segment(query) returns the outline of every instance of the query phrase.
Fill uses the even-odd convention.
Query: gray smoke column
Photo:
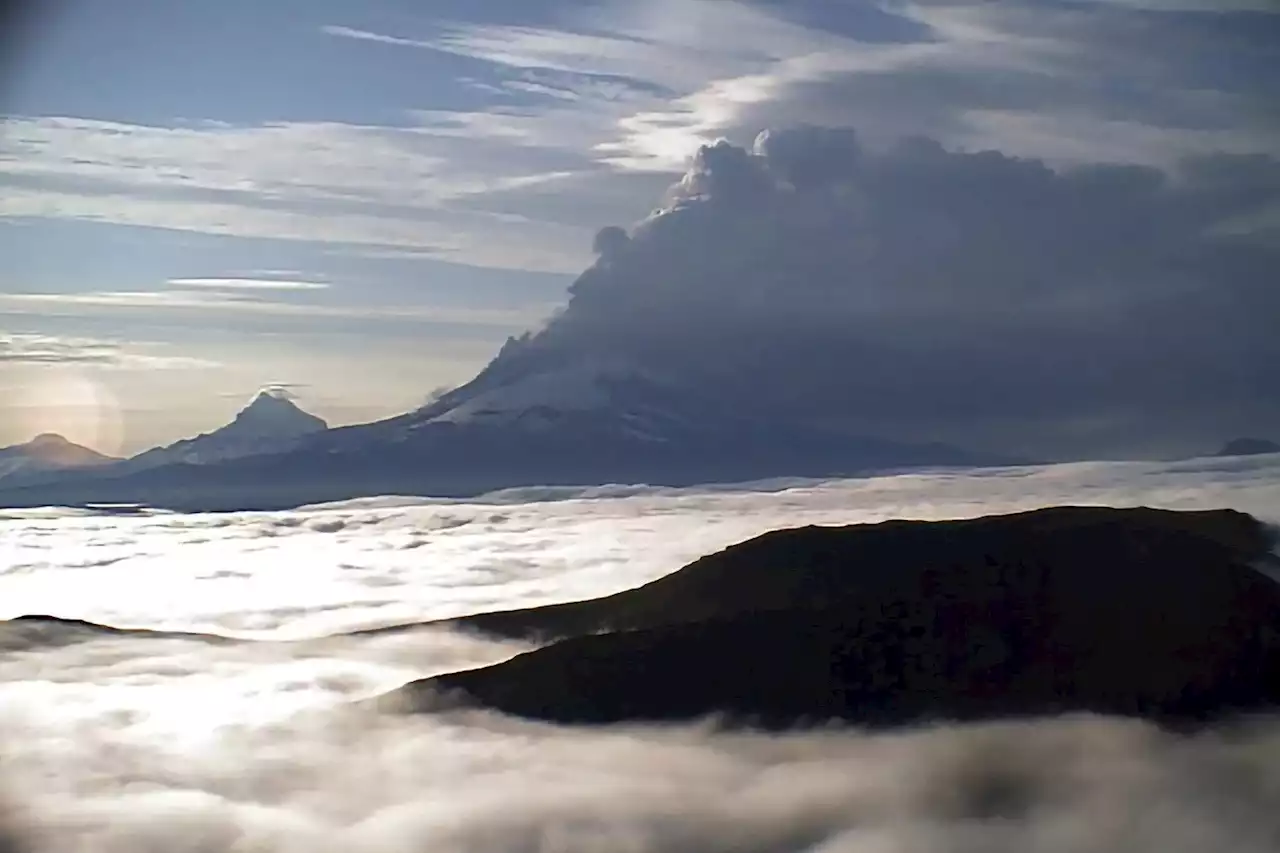
[[[1273,271],[1280,268],[1280,161],[1267,157],[1218,154],[1185,161],[1169,173],[1152,167],[1104,164],[1064,169],[994,151],[954,152],[929,139],[909,139],[886,150],[867,150],[847,127],[765,130],[748,149],[724,140],[702,147],[658,211],[629,229],[603,227],[594,242],[599,259],[572,284],[569,305],[544,329],[502,357],[622,355],[696,386],[728,405],[821,418],[872,433],[948,440],[1055,455],[1132,450],[1179,450],[1219,445],[1224,434],[1280,432],[1280,342],[1274,332],[1280,309]]]

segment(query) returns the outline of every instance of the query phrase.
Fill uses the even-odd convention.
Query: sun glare
[[[109,389],[84,371],[59,366],[31,370],[23,375],[15,410],[28,440],[40,434],[56,433],[71,441],[109,455],[119,454],[122,441],[122,421],[118,403]]]

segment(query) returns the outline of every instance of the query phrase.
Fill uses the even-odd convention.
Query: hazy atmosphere
[[[1280,841],[1280,4],[1262,0],[0,0],[0,853],[1275,853]]]
[[[915,436],[1049,457],[1176,454],[1211,448],[1231,435],[1278,429],[1274,319],[1280,124],[1272,107],[1280,18],[1267,0],[1109,0],[1043,3],[699,2],[450,2],[100,3],[81,0],[22,17],[1,93],[0,248],[7,261],[0,285],[0,444],[53,430],[108,454],[131,453],[217,427],[261,385],[291,383],[308,409],[339,425],[394,415],[420,404],[430,390],[467,381],[509,335],[536,328],[577,293],[554,338],[564,346],[591,349],[626,324],[627,342],[692,369],[737,376],[719,388],[736,402],[799,406],[877,434]],[[607,225],[633,229],[626,257],[592,256],[596,234]]]

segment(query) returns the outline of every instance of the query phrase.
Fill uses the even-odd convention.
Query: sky
[[[1059,453],[1177,450],[1254,425],[1280,425],[1274,370],[1265,370],[1267,312],[1280,305],[1263,279],[1280,233],[1280,138],[1280,15],[1273,0],[1039,0],[1035,2],[807,0],[494,0],[288,0],[173,3],[169,0],[66,0],[8,25],[0,89],[0,445],[52,430],[110,453],[130,453],[219,426],[262,385],[290,384],[303,406],[335,423],[365,422],[416,407],[435,389],[469,380],[511,335],[540,327],[609,263],[592,252],[602,226],[631,226],[692,197],[756,204],[700,147],[722,138],[777,170],[789,155],[752,147],[760,131],[806,125],[852,128],[883,181],[862,186],[881,211],[919,174],[956,175],[947,192],[989,204],[1000,229],[1019,222],[1022,201],[1101,225],[1081,249],[1097,261],[1077,274],[1107,291],[1056,289],[1025,334],[1077,353],[1086,337],[1125,380],[1060,388],[1064,362],[1049,360],[993,395],[1027,401],[1014,416],[992,406],[957,435],[978,445],[1005,442],[997,420],[1024,434],[1037,417],[1060,425]],[[1002,284],[959,300],[1005,310],[1017,296],[1010,283],[1060,271],[1073,246],[1045,240],[1061,228],[1037,220],[999,269],[950,258],[967,275]],[[876,233],[929,248],[954,232],[930,217],[936,185]],[[992,340],[991,327],[940,322],[956,305],[929,299],[933,327],[913,313],[901,334],[923,340]],[[1064,315],[1128,317],[1141,311],[1161,330],[1122,352],[1104,321],[1064,331]],[[1143,407],[1189,426],[1162,444],[1142,445],[1150,425],[1122,407],[1134,387],[1162,386]],[[1093,164],[1143,168],[1049,183],[1021,197],[1019,162],[1063,173]],[[999,152],[999,162],[878,154],[921,136],[950,152]],[[905,407],[878,425],[883,431],[956,416]],[[1109,308],[1130,281],[1156,280],[1160,298]],[[884,265],[861,268],[867,297],[881,313],[894,303],[873,296],[887,283]],[[699,264],[676,252],[672,265],[643,268],[686,285]],[[740,263],[751,256],[721,232],[694,235]],[[1103,240],[1137,221],[1153,223],[1117,251]],[[955,387],[957,378],[919,368],[921,389]],[[941,350],[904,353],[902,363],[955,361]],[[1036,387],[1056,399],[1102,401],[1063,410],[1037,399]],[[1198,286],[1226,279],[1239,287],[1201,300]],[[797,250],[797,276],[826,253]],[[795,147],[807,165],[817,143],[801,135]],[[848,316],[887,329],[865,305]],[[797,320],[796,337],[809,337],[812,313]],[[991,241],[982,257],[1003,256],[1009,246]],[[1198,316],[1216,329],[1183,327]],[[1000,349],[999,364],[1022,361]]]

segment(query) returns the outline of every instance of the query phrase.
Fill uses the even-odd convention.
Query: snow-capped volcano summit
[[[231,423],[214,433],[225,438],[265,439],[292,438],[326,429],[328,425],[324,420],[301,409],[294,401],[292,394],[281,388],[267,387],[258,392],[248,405],[239,412]]]
[[[922,444],[856,435],[797,418],[785,409],[765,412],[728,404],[714,377],[674,378],[619,352],[577,350],[526,337],[511,340],[478,376],[415,411],[378,422],[332,429],[298,407],[284,388],[260,392],[228,425],[212,433],[154,450],[112,467],[109,476],[8,491],[0,500],[11,506],[123,502],[190,510],[269,509],[380,495],[465,497],[513,487],[640,483],[675,486],[784,477],[840,476],[902,467],[1004,463],[941,444]]]
[[[585,421],[595,421],[598,427],[609,421],[617,428],[634,436],[662,440],[653,430],[658,422],[684,420],[678,411],[684,406],[679,386],[632,364],[616,360],[588,359],[548,367],[543,370],[507,375],[482,373],[477,379],[445,395],[416,414],[411,429],[418,430],[443,425],[534,430],[564,429],[584,426]]]
[[[607,407],[612,399],[610,386],[630,378],[631,374],[620,367],[591,363],[584,363],[530,375],[490,389],[483,389],[438,414],[433,414],[423,423],[515,422],[533,411],[573,412],[589,411]]]
[[[127,461],[126,466],[132,470],[174,463],[203,465],[244,456],[287,450],[302,437],[328,429],[324,420],[303,410],[294,402],[292,394],[281,388],[269,387],[260,390],[230,423],[214,431],[145,452]]]
[[[211,434],[152,451],[113,468],[126,470],[107,478],[11,491],[0,498],[9,506],[125,502],[188,510],[267,509],[378,495],[469,496],[511,487],[640,483],[670,485],[741,481],[784,476],[837,476],[911,465],[960,465],[990,462],[954,448],[855,436],[787,418],[761,418],[712,401],[704,387],[683,385],[618,359],[573,358],[525,350],[496,359],[475,378],[416,411],[380,422],[323,430],[323,422],[301,411],[284,394],[259,395],[231,424]]]

